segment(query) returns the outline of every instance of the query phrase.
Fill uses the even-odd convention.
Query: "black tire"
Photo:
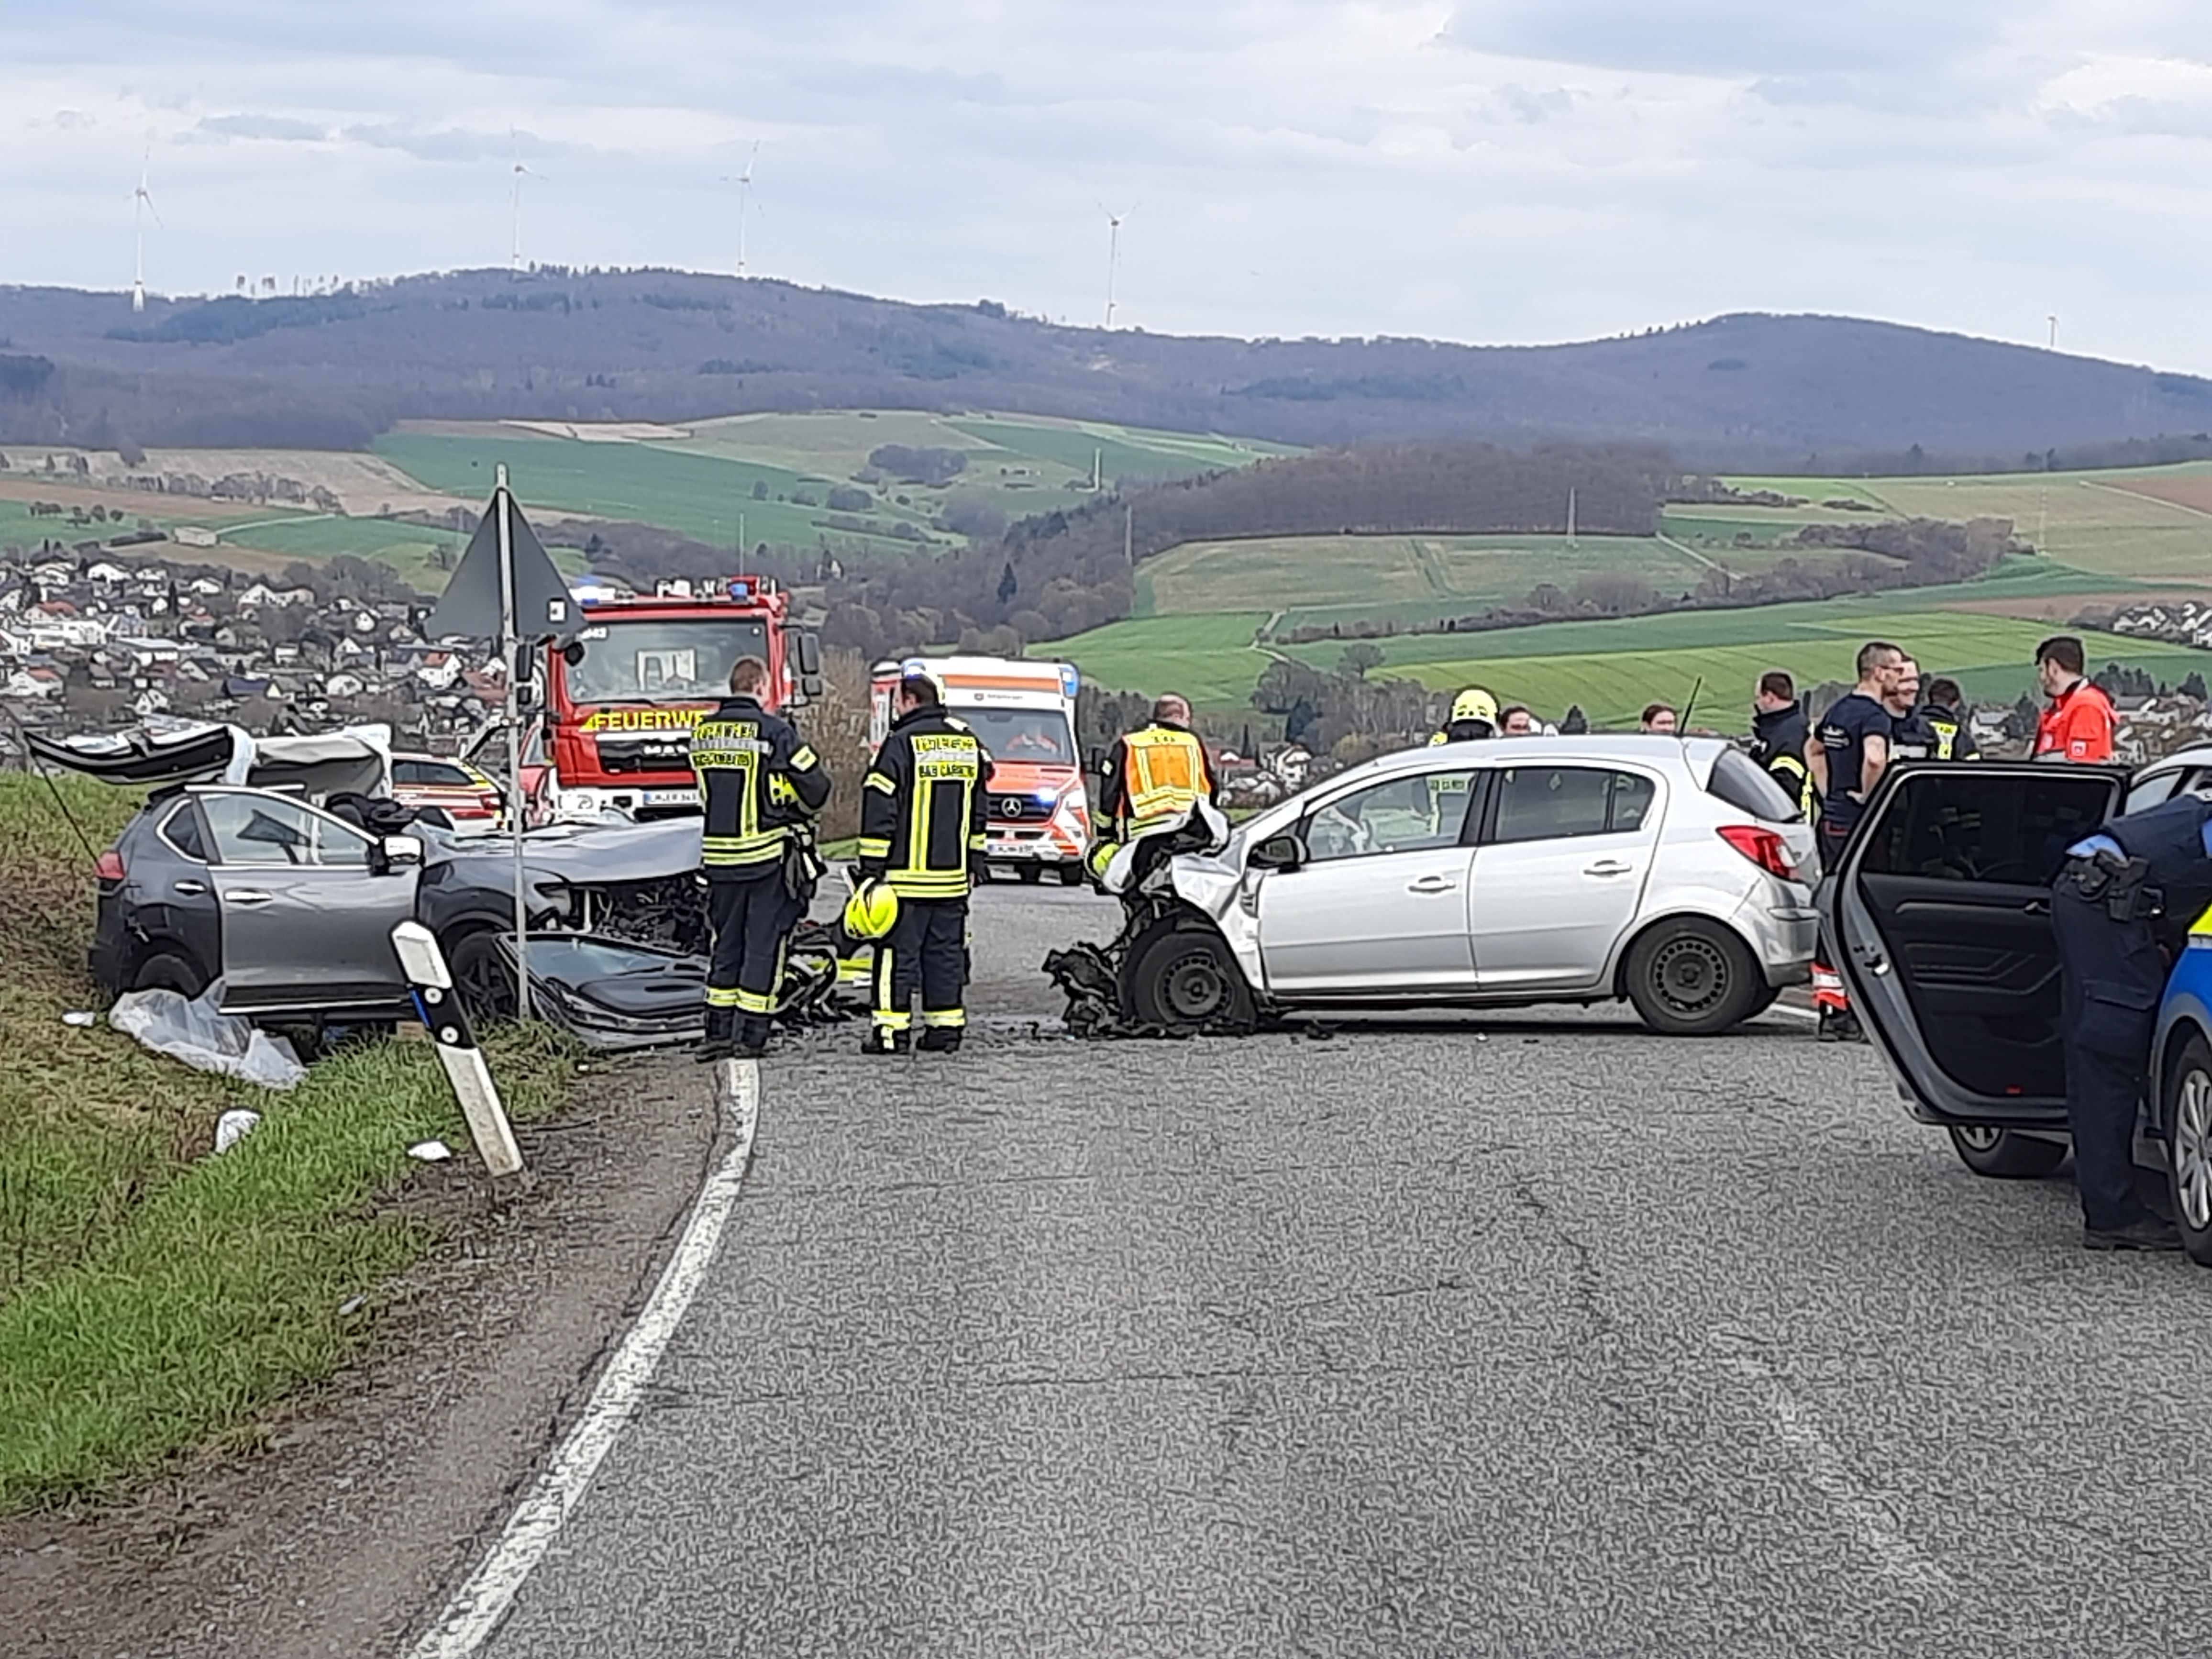
[[[194,962],[179,951],[158,950],[144,957],[135,967],[130,988],[133,990],[166,989],[177,992],[189,999],[198,997],[206,988],[210,980]]]
[[[1183,1033],[1207,1030],[1249,1030],[1255,1019],[1251,993],[1226,944],[1211,927],[1177,919],[1152,927],[1132,944],[1122,975],[1131,1014],[1142,1024]]]
[[[1082,884],[1085,878],[1085,870],[1079,863],[1068,863],[1058,866],[1058,878],[1060,884],[1066,887],[1075,887]]]
[[[1955,1153],[1970,1170],[1986,1178],[2009,1180],[2039,1179],[2054,1174],[2065,1160],[2069,1149],[2064,1143],[2039,1139],[1990,1126],[1978,1125],[1951,1128],[1948,1133]]]
[[[1654,1030],[1669,1036],[1710,1036],[1737,1025],[1753,1011],[1756,999],[1767,985],[1750,948],[1728,927],[1703,918],[1674,918],[1656,925],[1634,942],[1626,958],[1624,990],[1641,1018]]]
[[[1743,1018],[1748,1019],[1764,1012],[1773,1005],[1780,994],[1781,988],[1768,984],[1762,985]]]
[[[2212,1266],[2212,1048],[2200,1035],[2191,1036],[2165,1079],[2164,1124],[2167,1139],[2170,1199],[2176,1224],[2189,1257],[2201,1265]]]
[[[496,935],[489,929],[479,929],[465,934],[444,947],[457,995],[471,1025],[479,1034],[489,1025],[514,1021],[516,1011],[514,970],[496,943]]]
[[[1017,866],[1018,880],[1024,884],[1035,885],[1041,882],[1043,872],[1042,866],[1033,861]]]

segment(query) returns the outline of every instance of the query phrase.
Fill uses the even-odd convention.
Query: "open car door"
[[[2049,763],[1901,764],[1885,775],[1838,868],[1820,892],[1824,926],[1854,1010],[1919,1118],[1936,1124],[2063,1129],[2066,1078],[2058,1034],[2060,973],[2050,915],[2051,887],[2071,847],[2118,812],[2127,778],[2118,770]]]

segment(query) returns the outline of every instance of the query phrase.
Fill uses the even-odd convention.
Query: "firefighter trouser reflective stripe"
[[[896,1032],[912,1028],[911,1006],[917,989],[921,995],[923,1024],[932,1027],[960,1027],[967,1023],[963,998],[967,967],[965,899],[902,899],[898,920],[888,938],[876,949],[874,1025],[880,1031]]]
[[[730,1037],[744,1043],[762,1043],[767,1037],[793,908],[787,895],[773,866],[745,878],[709,878],[708,914],[714,934],[708,977],[708,1038]]]

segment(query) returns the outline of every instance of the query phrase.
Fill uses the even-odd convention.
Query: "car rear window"
[[[475,781],[458,766],[441,762],[418,762],[414,763],[415,775],[408,781],[421,786],[441,787],[471,787]]]
[[[1796,804],[1765,769],[1740,751],[1731,749],[1721,752],[1705,786],[1708,793],[1743,811],[1768,823],[1797,822],[1803,815]]]
[[[2115,806],[2115,791],[2110,775],[2057,768],[2039,775],[1991,776],[1971,766],[1913,774],[1904,780],[1878,822],[1868,828],[1861,873],[2045,887],[2055,879],[2069,847],[2100,827]]]

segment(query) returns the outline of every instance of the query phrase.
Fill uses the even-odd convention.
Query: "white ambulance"
[[[1049,867],[1068,886],[1081,883],[1092,828],[1074,728],[1079,671],[1066,663],[963,656],[884,659],[872,667],[872,741],[879,746],[895,718],[895,695],[900,678],[909,672],[927,673],[942,687],[948,711],[975,733],[992,763],[987,774],[988,859],[992,868],[1011,867],[1023,882],[1038,882]]]

